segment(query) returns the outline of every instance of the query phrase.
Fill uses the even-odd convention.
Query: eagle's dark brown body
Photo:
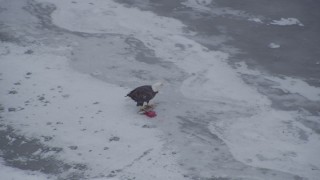
[[[144,102],[149,103],[150,100],[153,99],[158,92],[153,91],[152,86],[148,85],[144,85],[136,88],[127,94],[127,96],[128,96],[136,102],[137,102],[137,106],[143,106]]]

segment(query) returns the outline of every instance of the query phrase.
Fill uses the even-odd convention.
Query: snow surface
[[[280,48],[280,45],[275,43],[270,43],[269,46],[271,48]]]
[[[186,179],[185,174],[197,174],[208,179],[214,177],[228,178],[230,174],[243,179],[261,179],[253,168],[266,168],[283,175],[276,178],[299,176],[315,180],[320,176],[320,160],[316,158],[320,149],[320,136],[302,124],[299,120],[304,118],[314,122],[319,117],[300,111],[286,111],[274,109],[268,97],[260,93],[257,88],[244,82],[241,76],[245,74],[261,76],[273,82],[273,87],[289,93],[296,93],[316,102],[320,100],[320,89],[309,85],[302,80],[289,77],[279,77],[267,75],[250,69],[243,62],[237,69],[233,69],[228,63],[229,54],[218,51],[212,51],[191,39],[197,32],[185,31],[186,26],[176,19],[159,16],[151,12],[128,7],[112,1],[94,0],[92,4],[83,1],[65,0],[50,1],[46,0],[37,0],[37,2],[55,3],[56,8],[52,15],[52,23],[59,28],[73,32],[129,36],[139,40],[149,49],[153,50],[155,57],[170,62],[174,72],[184,72],[184,79],[168,79],[168,89],[158,96],[163,99],[157,109],[158,116],[151,120],[138,114],[134,103],[124,97],[131,87],[123,86],[96,78],[105,74],[102,70],[85,73],[74,70],[74,63],[68,54],[80,48],[81,44],[64,45],[48,46],[44,44],[35,44],[31,46],[24,46],[2,41],[0,48],[1,59],[0,63],[1,81],[0,98],[6,109],[1,114],[6,120],[6,124],[18,129],[19,133],[27,137],[53,137],[48,141],[41,139],[42,144],[55,147],[63,147],[62,151],[57,154],[57,158],[67,163],[80,163],[89,167],[85,172],[85,176],[94,179],[126,179],[133,178],[145,180],[152,179]],[[197,120],[203,118],[209,120],[205,127],[198,134],[183,132],[177,126],[187,122],[178,121],[193,118]],[[47,176],[40,174],[32,175],[1,165],[0,175],[12,171],[12,178],[20,179],[24,174],[26,178],[42,178]],[[212,1],[185,1],[184,5],[203,10],[207,10]],[[218,166],[211,158],[217,155],[217,162],[226,157],[230,151],[233,157],[229,159],[224,169],[211,169]],[[301,24],[297,19],[289,18],[271,22],[275,25],[286,25]],[[114,67],[127,66],[121,72],[129,71],[132,67],[121,61],[122,56],[112,56],[115,60]],[[88,56],[81,57],[89,59],[81,67],[92,70],[99,64]],[[213,147],[211,138],[215,136],[224,142]],[[93,44],[88,37],[84,50]],[[248,170],[249,174],[240,174],[242,168]],[[235,15],[242,15],[240,11],[229,11]],[[156,71],[158,77],[163,78],[162,71]],[[215,153],[216,148],[221,148],[222,154]],[[115,45],[105,51],[111,51],[119,46]],[[197,124],[188,128],[193,129],[201,125]],[[195,136],[202,140],[192,141]],[[25,53],[32,48],[34,53]],[[207,129],[209,137],[204,137]],[[106,52],[110,57],[113,52]],[[259,23],[258,18],[252,20]],[[14,111],[8,110],[15,107]]]
[[[21,133],[27,136],[38,137],[43,135],[54,137],[48,144],[60,147],[78,147],[76,149],[66,148],[60,156],[68,161],[88,164],[92,169],[92,173],[98,174],[113,169],[125,169],[128,173],[132,172],[139,175],[139,179],[181,179],[180,169],[175,166],[174,157],[162,157],[166,151],[162,149],[164,143],[161,139],[161,132],[156,129],[141,128],[150,120],[137,114],[135,106],[129,105],[123,97],[129,91],[127,89],[104,83],[89,76],[78,73],[68,67],[68,60],[64,56],[54,55],[50,49],[39,48],[39,52],[29,55],[24,54],[28,49],[10,44],[4,44],[6,49],[10,49],[10,54],[3,56],[0,65],[3,79],[1,83],[3,88],[1,90],[1,98],[7,106],[16,108],[18,112],[7,112],[3,113],[10,125],[21,129]],[[8,88],[13,88],[18,92],[17,96],[8,95]],[[19,82],[24,85],[20,87],[13,87],[14,82]],[[25,101],[29,101],[27,107],[21,109]],[[141,157],[139,162],[135,163],[137,157]],[[111,140],[116,136],[121,140]],[[13,66],[14,73],[10,72]],[[29,71],[33,74],[26,75]]]
[[[274,20],[269,24],[276,25],[284,26],[293,25],[304,26],[298,19],[294,18],[282,18],[279,20]]]
[[[263,23],[263,21],[259,18],[250,18],[247,20],[258,23]]]

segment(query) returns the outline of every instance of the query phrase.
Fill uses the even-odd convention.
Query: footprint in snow
[[[110,142],[115,141],[119,141],[121,139],[118,137],[114,136],[109,139]]]

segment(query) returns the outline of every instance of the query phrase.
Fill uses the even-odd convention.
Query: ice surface
[[[229,16],[238,18],[251,19],[256,19],[256,17],[254,17],[247,12],[246,12],[239,10],[233,9],[229,7],[220,7],[214,6],[214,1],[210,0],[185,0],[187,1],[183,1],[181,4],[195,11],[203,13],[207,13],[214,16],[221,15],[225,16]]]
[[[187,5],[185,6],[192,7],[194,9],[200,10],[203,11],[208,11],[211,9],[207,6],[210,5],[212,2],[212,0],[203,0],[205,1],[197,0],[189,0],[184,2],[181,4]]]
[[[120,32],[129,35],[133,35],[154,50],[157,57],[173,62],[192,76],[184,81],[181,90],[187,97],[195,97],[199,99],[230,98],[239,101],[249,101],[255,103],[262,101],[268,101],[249,86],[245,85],[243,81],[238,77],[237,73],[232,70],[225,61],[228,57],[227,53],[208,51],[206,48],[182,35],[188,35],[182,32],[184,25],[177,21],[169,18],[157,17],[151,14],[148,16],[149,12],[142,12],[138,10],[124,7],[113,2],[97,1],[100,6],[106,7],[107,11],[115,17],[108,16],[110,15],[102,12],[103,10],[98,11],[88,6],[77,8],[70,9],[68,5],[59,6],[59,10],[53,14],[53,21],[58,25],[73,31],[90,32],[100,33],[102,28],[103,32],[110,33]],[[97,25],[92,25],[92,18],[98,19],[105,19],[97,24],[100,28],[96,29]],[[175,44],[184,44],[188,45],[187,50],[180,50]],[[139,16],[144,25],[137,25],[134,20],[129,18],[138,18]],[[85,15],[80,22],[77,14]],[[197,60],[199,63],[195,64],[193,60]],[[110,29],[110,27],[118,27],[114,29]],[[149,27],[144,30],[143,27]],[[59,2],[63,4],[66,2]],[[73,22],[71,25],[69,22]]]
[[[0,160],[0,169],[1,179],[6,180],[46,180],[50,178],[50,177],[40,173],[32,171],[23,171],[17,168],[11,168],[3,164],[2,160]]]
[[[195,41],[196,32],[188,30],[186,25],[173,18],[159,16],[153,13],[122,5],[113,1],[95,0],[91,2],[70,0],[38,0],[32,2],[55,3],[48,27],[60,34],[67,34],[66,37],[44,39],[39,43],[25,45],[9,42],[2,42],[0,49],[1,90],[0,95],[3,106],[1,114],[5,119],[4,124],[12,126],[23,136],[40,139],[43,144],[52,147],[62,147],[61,151],[54,157],[68,164],[83,164],[83,177],[99,179],[187,179],[233,178],[242,179],[290,179],[297,177],[316,179],[320,176],[320,162],[316,155],[320,152],[319,135],[299,121],[304,118],[311,122],[317,121],[318,116],[306,114],[302,111],[287,111],[274,109],[269,98],[258,91],[257,87],[248,84],[243,80],[242,75],[254,75],[269,80],[272,88],[281,90],[286,93],[297,94],[315,102],[319,101],[320,89],[310,85],[300,79],[267,75],[257,71],[249,69],[245,63],[240,63],[236,70],[227,63],[232,56],[226,52],[211,50]],[[166,88],[156,98],[160,101],[157,111],[158,116],[151,120],[138,114],[134,103],[123,97],[136,85],[157,78],[167,80]],[[213,10],[212,1],[185,1],[183,5],[205,12]],[[239,11],[228,9],[216,9],[215,13],[228,14],[260,23],[260,19]],[[297,19],[289,18],[271,22],[275,25],[302,25]],[[137,49],[149,55],[149,59],[136,52]],[[50,155],[39,151],[33,153],[46,157]],[[65,174],[59,175],[63,178],[74,170],[68,170]],[[8,136],[11,144],[16,140]],[[269,44],[272,49],[278,44]],[[18,177],[21,172],[14,172]],[[40,4],[38,8],[47,6]],[[133,77],[133,73],[141,79]],[[62,38],[68,39],[62,43]]]
[[[303,96],[307,98],[312,101],[319,101],[320,99],[320,89],[316,87],[310,85],[304,81],[303,80],[291,77],[280,77],[268,75],[265,75],[258,71],[248,69],[247,65],[244,63],[238,63],[239,67],[238,67],[237,71],[242,74],[252,75],[259,76],[265,76],[263,77],[269,80],[273,83],[272,87],[280,89],[285,92],[293,94],[298,94]]]
[[[319,174],[318,172],[314,171],[314,168],[320,166],[319,160],[312,155],[316,154],[320,149],[319,140],[319,136],[315,134],[309,129],[296,122],[297,115],[293,112],[291,114],[282,111],[268,110],[248,118],[221,119],[218,123],[211,123],[211,131],[216,134],[227,143],[234,156],[236,156],[238,160],[251,165],[267,168],[278,169],[285,172],[297,173],[315,180]],[[305,141],[305,137],[307,137],[309,141]],[[306,136],[303,137],[304,132]]]

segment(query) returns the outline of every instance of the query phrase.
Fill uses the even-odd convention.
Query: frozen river
[[[6,179],[29,180],[42,179],[148,180],[152,179],[163,180],[233,180],[255,180],[266,179],[281,180],[302,179],[317,180],[320,176],[320,44],[319,2],[310,0],[301,1],[297,0],[270,1],[232,0],[114,0],[0,0],[0,176]],[[155,99],[157,116],[153,119],[138,114],[134,102],[124,97],[128,92],[139,85],[151,84],[160,80],[166,84]]]

